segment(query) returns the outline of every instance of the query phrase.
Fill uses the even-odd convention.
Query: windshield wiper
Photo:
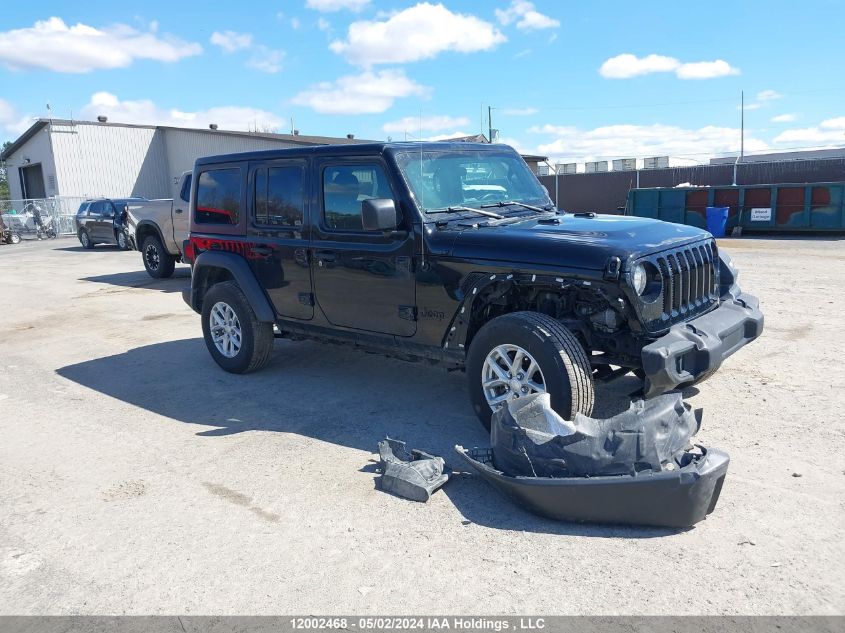
[[[551,211],[553,207],[548,205],[545,207],[539,207],[521,202],[519,201],[512,200],[508,201],[501,201],[494,203],[480,205],[482,209],[495,207],[500,208],[513,205],[518,205],[530,210],[542,213]]]
[[[466,212],[471,212],[496,219],[503,219],[504,216],[499,214],[481,209],[462,206],[451,206],[444,209],[428,211],[429,214]],[[488,206],[494,206],[493,204]]]

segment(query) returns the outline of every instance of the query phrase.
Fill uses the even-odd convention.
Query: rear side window
[[[192,178],[192,174],[187,174],[185,178],[180,192],[180,196],[181,200],[187,203],[190,202],[190,194]]]
[[[222,224],[237,225],[240,219],[241,187],[241,170],[237,168],[211,170],[201,173],[198,182],[195,221],[199,224]]]
[[[258,168],[255,173],[255,220],[256,224],[268,226],[301,226],[303,218],[303,200],[304,196],[303,187],[304,169],[300,166],[285,166],[281,167]]]

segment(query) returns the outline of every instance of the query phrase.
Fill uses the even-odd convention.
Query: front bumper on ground
[[[456,452],[466,465],[509,497],[532,512],[554,519],[571,521],[686,528],[702,520],[715,509],[729,465],[729,456],[721,450],[700,448],[701,454],[688,457],[686,463],[675,469],[649,474],[565,478],[509,476],[493,468],[491,449],[466,449],[456,445]]]
[[[747,294],[740,294],[734,298],[726,295],[717,309],[690,321],[672,326],[667,334],[642,349],[643,368],[645,375],[644,396],[649,398],[682,385],[690,384],[719,367],[724,360],[745,345],[759,337],[763,330],[764,318],[757,298]]]

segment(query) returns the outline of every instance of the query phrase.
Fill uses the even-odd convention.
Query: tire
[[[80,242],[83,248],[89,250],[94,248],[94,244],[86,230],[80,229],[78,236]]]
[[[546,315],[533,312],[516,312],[493,319],[482,327],[472,341],[467,358],[467,369],[470,399],[474,410],[482,424],[489,430],[493,411],[488,403],[483,384],[483,374],[488,356],[499,350],[516,347],[527,353],[525,363],[533,359],[539,367],[543,390],[550,394],[552,408],[566,420],[572,420],[576,413],[591,415],[595,399],[591,365],[587,354],[576,337],[558,321]],[[508,385],[508,393],[513,394],[516,390]],[[507,396],[502,407],[512,395],[502,394]],[[532,384],[540,383],[536,379]]]
[[[9,238],[9,243],[12,244],[18,244],[20,243],[22,238],[21,238],[20,234],[16,233],[11,233],[10,237]]]
[[[205,343],[211,355],[217,364],[227,372],[240,374],[255,371],[264,367],[270,360],[274,343],[273,324],[258,321],[252,308],[239,286],[233,280],[213,285],[203,297],[202,326]],[[236,319],[228,323],[237,323],[237,328],[240,333],[240,347],[233,355],[227,356],[219,348],[212,335],[215,307],[224,306],[231,309]]]
[[[154,278],[168,278],[172,276],[175,268],[175,259],[167,253],[158,237],[154,235],[150,235],[144,240],[141,251],[145,268],[149,275]]]
[[[116,231],[116,242],[118,246],[121,250],[128,250],[129,246],[128,239],[123,231]]]

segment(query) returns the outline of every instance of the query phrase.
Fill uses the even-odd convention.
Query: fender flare
[[[154,233],[156,234],[162,245],[166,249],[166,243],[160,228],[156,223],[150,220],[142,220],[134,227],[134,234],[136,245],[136,249],[140,251],[144,242],[138,239],[138,233],[147,227],[151,227]]]
[[[235,253],[215,251],[205,251],[198,256],[193,265],[190,304],[194,311],[201,312],[201,298],[198,293],[200,289],[195,282],[200,279],[204,268],[218,268],[226,270],[230,273],[246,297],[256,315],[257,321],[275,323],[275,311],[245,259]]]

